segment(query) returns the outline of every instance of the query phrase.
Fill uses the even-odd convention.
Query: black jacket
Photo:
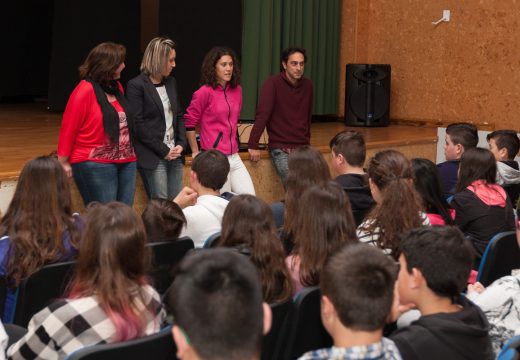
[[[368,183],[368,176],[359,174],[343,174],[336,177],[335,181],[341,185],[349,198],[353,214],[357,225],[361,224],[365,216],[372,208],[375,204]]]
[[[142,73],[129,81],[127,85],[126,95],[132,110],[135,115],[135,121],[136,135],[135,148],[138,165],[143,168],[151,170],[156,168],[160,159],[164,159],[170,150],[163,141],[166,128],[164,110],[160,97],[154,85],[146,74]],[[175,144],[180,145],[186,150],[186,137],[182,111],[179,104],[175,78],[171,77],[165,78],[163,82],[170,101],[172,105],[174,115],[173,122],[175,140]]]

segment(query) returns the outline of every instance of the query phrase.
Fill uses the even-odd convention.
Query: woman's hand
[[[67,157],[62,157],[58,156],[58,160],[62,166],[67,176],[68,177],[72,177],[72,168],[69,162]]]
[[[168,161],[174,160],[178,158],[182,155],[183,147],[179,145],[178,145],[171,149],[170,150],[170,151],[166,157],[166,160],[170,160]]]

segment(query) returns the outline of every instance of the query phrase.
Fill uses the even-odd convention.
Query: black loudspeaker
[[[390,119],[390,99],[391,77],[391,66],[387,64],[346,64],[346,71],[345,113],[345,124],[348,126],[356,126],[379,127],[388,126]]]

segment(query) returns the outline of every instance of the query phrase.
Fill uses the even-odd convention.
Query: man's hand
[[[256,162],[260,160],[260,157],[261,151],[257,149],[248,149],[248,151],[250,155],[250,160]]]
[[[189,187],[184,187],[175,198],[173,201],[178,204],[181,208],[184,208],[195,204],[198,195],[194,190]]]

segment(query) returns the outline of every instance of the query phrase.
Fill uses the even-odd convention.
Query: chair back
[[[69,261],[46,265],[23,281],[19,284],[14,313],[13,323],[26,328],[32,316],[47,306],[54,300],[63,296],[65,290],[72,275],[75,261]]]
[[[212,248],[216,247],[216,246],[220,240],[221,236],[221,232],[219,231],[209,236],[205,241],[203,245],[203,248]]]
[[[176,348],[172,337],[171,326],[170,326],[155,334],[136,339],[122,342],[98,345],[88,346],[75,351],[66,358],[66,360],[108,360],[119,359],[132,360],[143,359],[166,360],[177,359],[176,354]]]
[[[494,281],[504,276],[511,275],[512,270],[520,268],[520,249],[516,237],[516,231],[500,232],[490,240],[483,255],[480,263],[477,281],[481,282],[484,286],[488,286]]]
[[[296,297],[293,311],[291,312],[288,327],[288,333],[283,354],[280,358],[285,359],[296,359],[304,353],[308,351],[323,348],[331,347],[333,342],[331,337],[326,331],[321,321],[320,305],[321,295],[319,287],[309,287],[301,290]]]
[[[520,359],[520,335],[517,335],[512,338],[505,344],[504,345],[501,350],[497,357],[497,360],[516,360]]]
[[[194,249],[194,244],[192,239],[188,237],[184,237],[177,240],[151,243],[148,244],[152,251],[152,269],[149,274],[153,281],[153,285],[160,294],[164,294],[173,281],[173,271],[175,267],[190,250]]]
[[[285,340],[282,333],[290,313],[294,306],[292,299],[290,299],[282,303],[276,304],[271,304],[270,306],[272,314],[272,323],[270,331],[263,338],[261,357],[262,360],[278,359],[280,349]]]

